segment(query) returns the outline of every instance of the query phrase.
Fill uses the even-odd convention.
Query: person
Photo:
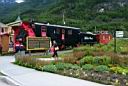
[[[51,47],[51,51],[53,55],[51,56],[54,57],[58,57],[58,53],[57,52],[59,49],[56,42],[53,42],[53,46]]]

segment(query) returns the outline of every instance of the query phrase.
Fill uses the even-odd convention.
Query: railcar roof
[[[75,29],[80,30],[80,28],[72,27],[59,25],[48,24],[38,23],[34,23],[37,25],[41,25],[50,26],[63,28]]]

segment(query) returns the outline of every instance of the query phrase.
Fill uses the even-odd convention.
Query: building
[[[13,22],[6,24],[8,26],[9,34],[9,46],[10,44],[9,49],[10,52],[16,51],[14,49],[14,45],[15,41],[14,38],[15,40],[14,33],[15,35],[14,30],[16,29],[20,26],[22,21],[19,15],[16,20]]]
[[[5,24],[1,23],[0,24],[0,43],[2,46],[2,53],[7,53],[9,49],[9,30],[7,26]]]

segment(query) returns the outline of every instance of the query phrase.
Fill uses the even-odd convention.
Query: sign
[[[50,47],[50,38],[48,37],[27,37],[27,50],[48,50]]]
[[[93,38],[91,37],[84,37],[85,40],[93,40]]]
[[[122,31],[116,31],[116,37],[123,37],[124,36],[124,32]]]

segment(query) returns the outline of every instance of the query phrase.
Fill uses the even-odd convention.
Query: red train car
[[[101,44],[108,44],[112,39],[112,35],[108,33],[100,33],[96,35],[97,42]]]

